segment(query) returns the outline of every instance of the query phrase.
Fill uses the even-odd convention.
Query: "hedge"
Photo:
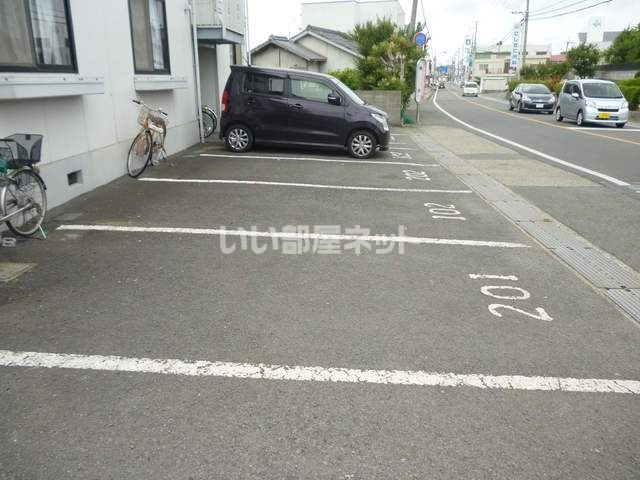
[[[632,86],[620,85],[620,88],[623,94],[629,103],[630,110],[637,110],[640,103],[640,86]]]
[[[558,95],[562,87],[562,81],[555,81],[548,79],[525,79],[521,80],[512,80],[508,81],[508,88],[510,92],[514,90],[519,84],[524,83],[540,83],[546,85],[550,90]]]

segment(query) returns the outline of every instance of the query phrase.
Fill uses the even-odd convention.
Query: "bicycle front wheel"
[[[217,121],[215,117],[208,111],[203,109],[202,113],[203,135],[205,138],[210,136],[215,130],[217,126]]]
[[[14,234],[22,236],[31,236],[39,230],[45,218],[47,203],[44,183],[36,173],[28,169],[22,169],[11,173],[8,177],[8,182],[3,190],[1,199],[3,212],[10,217],[5,223]]]
[[[141,131],[134,139],[131,145],[128,153],[127,166],[128,175],[133,178],[135,178],[142,174],[151,159],[152,151],[152,139],[151,134],[147,131]]]

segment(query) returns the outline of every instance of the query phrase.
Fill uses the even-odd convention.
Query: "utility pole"
[[[417,12],[418,0],[413,0],[411,14],[411,18],[410,25],[412,34],[415,30],[416,18]]]
[[[472,50],[471,71],[471,76],[473,76],[473,72],[475,65],[476,56],[477,50],[477,32],[478,22],[476,19],[475,24],[473,41]]]
[[[524,66],[526,62],[527,48],[528,20],[529,22],[529,6],[530,0],[526,0],[526,6],[524,20],[524,32],[523,45],[522,62],[522,66]]]

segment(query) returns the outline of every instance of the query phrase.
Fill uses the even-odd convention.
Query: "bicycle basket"
[[[31,165],[39,162],[41,158],[41,152],[43,136],[38,134],[13,134],[8,137],[0,139],[0,154],[7,162],[9,169],[15,169],[27,165]]]
[[[152,110],[144,105],[141,105],[140,110],[138,117],[138,124],[142,126],[146,126],[146,123],[151,111]]]

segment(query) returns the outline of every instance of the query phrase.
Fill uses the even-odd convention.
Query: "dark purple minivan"
[[[367,104],[350,89],[337,79],[329,75],[304,71],[246,66],[231,66],[232,70],[223,92],[220,137],[224,139],[228,149],[234,152],[244,152],[250,150],[254,144],[285,145],[299,147],[343,149],[355,158],[370,158],[378,150],[387,150],[390,136],[387,113]]]

